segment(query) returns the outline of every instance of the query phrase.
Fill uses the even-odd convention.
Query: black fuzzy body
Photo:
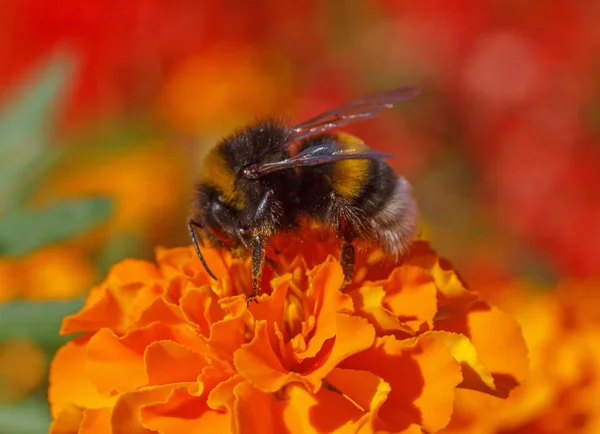
[[[253,179],[244,176],[243,171],[248,166],[280,161],[290,157],[289,148],[285,146],[291,133],[286,125],[274,119],[268,119],[234,133],[217,144],[215,149],[234,175],[235,190],[243,199],[243,206],[234,206],[222,197],[219,187],[206,182],[199,182],[193,219],[218,237],[207,234],[212,241],[220,240],[231,246],[247,244],[248,240],[243,238],[256,234],[267,237],[281,231],[296,230],[305,218],[330,226],[346,239],[377,238],[372,220],[390,201],[397,186],[398,178],[391,167],[382,160],[368,160],[368,169],[355,196],[351,198],[341,198],[334,189],[335,163],[285,170]],[[323,134],[301,141],[294,151],[299,152],[314,145],[338,140],[337,134]],[[268,209],[257,217],[257,211],[268,192],[271,196]]]

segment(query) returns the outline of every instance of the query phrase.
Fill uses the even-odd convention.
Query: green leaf
[[[21,187],[23,182],[31,185],[34,179],[42,177],[49,165],[43,162],[56,159],[56,151],[51,150],[49,145],[53,122],[58,111],[58,105],[66,93],[66,86],[69,81],[72,63],[66,55],[60,54],[52,57],[37,71],[30,76],[12,96],[6,99],[0,119],[0,214],[24,200],[23,192],[29,189]]]
[[[25,168],[21,172],[18,182],[13,183],[10,189],[11,190],[4,199],[3,205],[6,212],[19,208],[33,195],[44,181],[44,177],[59,160],[64,154],[64,150],[60,149],[48,149],[36,158]]]
[[[0,219],[0,255],[18,256],[26,254],[43,246],[54,243],[60,242],[82,233],[94,227],[108,218],[112,210],[112,201],[107,198],[82,198],[84,199],[67,200],[56,203],[41,209],[29,209],[17,210]]]
[[[14,405],[0,405],[0,434],[39,434],[48,433],[49,427],[51,421],[48,404],[41,399],[30,399]]]
[[[78,312],[83,305],[84,297],[67,301],[58,301],[36,302],[17,300],[0,305],[0,343],[12,338],[19,337],[27,338],[36,342],[47,351],[51,351],[57,348],[73,336],[59,336],[59,331],[64,317]]]

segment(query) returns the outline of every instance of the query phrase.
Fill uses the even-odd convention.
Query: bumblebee
[[[332,130],[356,122],[377,117],[383,109],[416,96],[420,90],[415,87],[403,87],[359,99],[291,127],[281,120],[271,117],[239,130],[219,142],[205,157],[201,179],[197,185],[192,215],[188,222],[188,229],[198,257],[209,275],[216,279],[202,256],[199,246],[207,242],[214,247],[242,250],[252,255],[252,291],[247,300],[255,302],[265,261],[265,248],[271,235],[298,230],[304,220],[333,227],[341,241],[341,263],[346,281],[351,281],[355,264],[355,242],[366,239],[375,242],[385,254],[396,258],[407,249],[416,231],[417,207],[408,182],[383,161],[394,156],[376,151],[354,136]]]

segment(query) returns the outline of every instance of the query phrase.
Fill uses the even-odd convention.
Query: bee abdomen
[[[354,206],[361,209],[364,216],[371,218],[376,214],[391,200],[396,188],[397,177],[392,168],[383,161],[379,160],[358,160],[363,161],[367,164],[367,172],[362,179],[358,193],[349,202]]]
[[[364,189],[365,182],[369,176],[371,161],[366,159],[359,159],[355,160],[344,160],[334,163],[331,181],[332,188],[338,196],[348,201],[352,202],[360,196]],[[364,142],[356,137],[346,133],[341,132],[336,134],[335,138],[338,142],[339,149],[352,149],[364,147]]]
[[[411,243],[417,231],[417,217],[418,211],[416,202],[412,195],[410,185],[407,180],[402,177],[396,177],[395,187],[391,195],[385,203],[371,218],[371,227],[374,237],[384,252],[396,257],[404,253]]]

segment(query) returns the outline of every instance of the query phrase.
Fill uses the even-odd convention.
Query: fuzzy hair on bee
[[[376,243],[386,255],[396,258],[409,247],[417,229],[417,206],[407,180],[399,175],[384,161],[394,155],[375,151],[355,136],[332,130],[378,116],[383,109],[416,96],[420,90],[415,87],[404,87],[375,94],[321,114],[295,126],[290,126],[281,119],[270,117],[238,130],[223,139],[210,150],[204,159],[202,174],[197,185],[192,214],[188,221],[188,227],[197,255],[210,276],[216,279],[203,258],[200,247],[207,243],[214,247],[249,252],[252,259],[252,290],[247,302],[256,300],[265,260],[265,249],[271,236],[281,232],[292,232],[300,229],[302,222],[308,220],[333,228],[341,240],[340,260],[346,281],[351,280],[355,264],[355,243],[360,240],[368,240]]]

